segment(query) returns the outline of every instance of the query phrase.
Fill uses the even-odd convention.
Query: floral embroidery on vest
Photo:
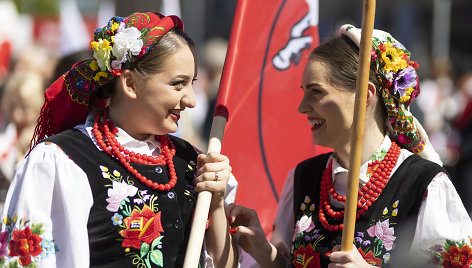
[[[394,235],[394,228],[395,222],[390,223],[390,220],[398,215],[398,209],[399,199],[392,204],[391,208],[385,207],[379,220],[373,222],[367,230],[366,232],[357,232],[357,234],[354,238],[357,245],[359,245],[358,249],[361,254],[368,263],[374,265],[379,266],[390,261],[390,252],[395,246],[394,242],[396,238]]]
[[[18,220],[18,216],[16,215],[13,217],[7,217],[3,219],[2,228],[3,231],[0,234],[0,265],[3,267],[18,267],[19,265],[25,267],[37,267],[37,263],[44,259],[48,258],[49,255],[54,254],[59,251],[57,247],[52,240],[48,240],[42,236],[44,232],[42,223],[37,224],[31,223],[29,219],[23,218]],[[5,259],[7,255],[14,258]]]
[[[164,231],[161,221],[161,213],[156,195],[148,193],[148,190],[140,190],[134,185],[134,181],[128,177],[124,178],[119,171],[115,170],[111,171],[105,166],[100,166],[103,178],[110,180],[111,184],[104,185],[108,188],[107,192],[108,196],[106,209],[111,212],[114,212],[110,219],[112,224],[120,228],[119,233],[122,238],[122,246],[126,255],[132,258],[132,263],[140,267],[152,267],[151,263],[158,266],[163,267],[164,261],[164,257],[162,251],[163,245],[161,241],[164,237]],[[191,187],[188,190],[185,190],[185,194],[196,199],[196,194]],[[195,173],[195,165],[192,160],[188,166],[188,172]]]
[[[318,243],[324,239],[324,235],[320,234],[319,235],[320,229],[315,227],[314,223],[317,218],[317,213],[315,213],[315,204],[311,202],[311,198],[307,195],[299,209],[304,212],[300,219],[298,219],[295,225],[295,229],[291,251],[293,256],[292,264],[296,267],[320,267],[320,261],[319,252],[316,252]]]
[[[437,244],[424,252],[429,256],[429,263],[434,265],[443,267],[447,268],[458,267],[468,267],[472,266],[472,239],[469,238],[468,240],[456,241],[446,240],[444,246]]]
[[[373,220],[365,232],[357,232],[354,238],[357,246],[360,253],[367,263],[377,266],[390,262],[390,252],[395,246],[394,242],[396,238],[394,234],[395,218],[398,214],[398,209],[399,199],[389,207],[385,207],[379,219]],[[320,259],[318,245],[325,237],[322,233],[322,229],[316,228],[315,222],[318,222],[315,204],[311,202],[311,198],[306,196],[299,209],[303,211],[302,215],[297,221],[295,225],[295,229],[292,246],[293,259],[292,264],[296,267],[320,267]]]

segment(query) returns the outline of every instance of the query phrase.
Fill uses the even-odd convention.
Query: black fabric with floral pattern
[[[423,159],[416,155],[411,155],[401,165],[390,179],[384,190],[364,215],[356,222],[354,242],[360,253],[369,264],[384,267],[394,263],[396,268],[398,262],[403,262],[407,257],[414,235],[416,224],[416,218],[428,185],[437,173],[444,170],[437,164]],[[329,259],[326,254],[330,252],[333,246],[341,243],[342,231],[331,232],[324,229],[318,219],[320,185],[323,172],[330,154],[325,154],[304,161],[297,166],[294,179],[294,202],[295,230],[291,250],[293,267],[328,267]],[[343,223],[341,218],[331,224]]]
[[[76,130],[69,130],[48,139],[61,147],[68,156],[87,174],[93,195],[94,203],[91,208],[87,227],[89,236],[90,254],[90,267],[182,267],[191,226],[191,222],[196,201],[196,193],[193,187],[193,180],[195,176],[197,154],[193,146],[181,139],[169,135],[176,148],[174,159],[175,170],[179,179],[175,187],[169,191],[157,191],[146,187],[132,176],[118,162],[103,151],[99,151],[90,139],[81,132]],[[170,177],[167,166],[155,165],[143,165],[133,163],[132,166],[148,178],[161,184],[168,182]],[[200,259],[200,265],[203,260],[203,255]]]

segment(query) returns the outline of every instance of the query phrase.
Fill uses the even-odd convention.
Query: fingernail
[[[235,234],[236,232],[236,228],[231,228],[230,230],[230,234]]]
[[[232,217],[230,217],[229,220],[230,224],[234,223],[235,219]]]
[[[327,252],[325,255],[329,257],[330,256],[332,252],[330,251],[331,252]]]

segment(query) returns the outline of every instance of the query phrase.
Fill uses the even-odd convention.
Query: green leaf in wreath
[[[148,244],[143,242],[141,245],[140,252],[141,258],[142,258],[149,252],[149,248],[150,248]]]
[[[156,238],[155,238],[152,243],[151,245],[151,249],[152,251],[155,247],[156,246],[162,244],[162,242],[161,241],[164,236],[160,236]]]
[[[161,251],[159,250],[152,250],[150,256],[152,262],[157,265],[163,267],[163,255]]]

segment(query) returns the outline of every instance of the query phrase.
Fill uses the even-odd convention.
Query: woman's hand
[[[204,191],[212,191],[212,199],[210,209],[217,207],[215,206],[223,205],[226,189],[227,184],[231,173],[232,168],[229,164],[229,159],[225,156],[215,152],[211,152],[207,154],[202,154],[198,155],[197,162],[197,170],[195,182],[196,186],[195,189],[197,192]]]
[[[353,247],[350,251],[341,251],[341,245],[336,245],[333,249],[331,254],[329,256],[331,262],[328,266],[328,268],[349,267],[363,267],[367,268],[376,267],[368,264],[363,258],[354,244]]]
[[[277,249],[267,240],[258,218],[256,210],[233,204],[229,204],[226,208],[226,213],[232,228],[229,232],[235,235],[239,235],[239,239],[238,243],[244,251],[248,253],[263,267],[279,267],[277,253]]]

